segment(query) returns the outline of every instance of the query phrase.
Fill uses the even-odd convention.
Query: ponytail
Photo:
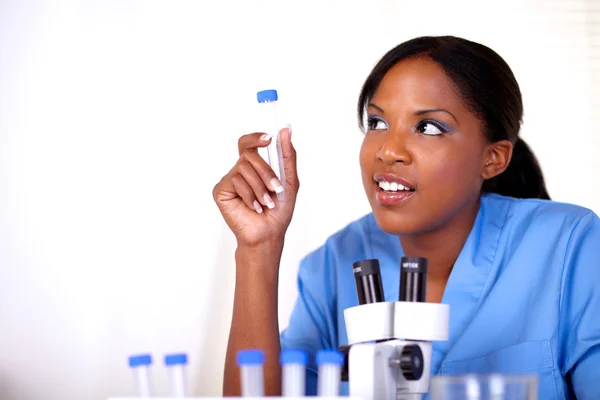
[[[535,156],[527,144],[519,137],[514,145],[512,158],[507,169],[501,174],[484,182],[481,192],[496,193],[502,195],[520,198],[533,198],[551,200],[547,191],[541,169]]]

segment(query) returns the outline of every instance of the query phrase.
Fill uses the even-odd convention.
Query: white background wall
[[[328,235],[369,211],[359,176],[358,154],[361,138],[355,119],[355,104],[361,83],[380,55],[402,41],[424,34],[453,34],[481,42],[497,50],[511,64],[523,90],[526,112],[523,134],[541,161],[551,195],[557,200],[582,204],[600,213],[600,126],[598,122],[600,71],[600,0],[424,1],[108,1],[0,1],[0,399],[97,399],[133,393],[127,355],[147,351],[155,356],[154,377],[158,394],[167,394],[168,383],[161,356],[170,351],[186,351],[191,358],[190,375],[194,395],[220,395],[223,360],[232,308],[235,244],[213,202],[210,190],[235,162],[237,137],[257,127],[255,91],[272,87],[279,90],[283,124],[292,122],[302,187],[281,266],[280,317],[284,328],[296,295],[295,276],[300,258],[323,242]]]

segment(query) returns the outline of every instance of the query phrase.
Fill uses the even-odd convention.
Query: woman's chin
[[[418,223],[413,217],[391,212],[379,212],[375,209],[374,214],[376,222],[380,229],[386,233],[399,236],[417,234],[421,232],[422,230]]]

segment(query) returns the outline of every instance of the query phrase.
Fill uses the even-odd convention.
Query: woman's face
[[[451,81],[438,64],[426,58],[414,58],[401,61],[389,70],[381,82],[368,107],[367,131],[360,152],[360,161],[364,186],[378,224],[384,231],[394,234],[416,234],[432,231],[458,216],[478,199],[483,181],[482,173],[485,163],[486,148],[489,144],[483,134],[483,125],[460,99]]]

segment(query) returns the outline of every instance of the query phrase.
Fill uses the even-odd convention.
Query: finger
[[[267,206],[270,210],[276,206],[269,194],[265,183],[259,174],[251,163],[244,159],[238,165],[238,172],[252,189],[256,199],[263,205]]]
[[[241,136],[238,141],[238,151],[240,156],[245,152],[251,150],[255,150],[261,147],[266,147],[270,142],[271,136],[265,133],[258,132],[254,133]]]
[[[231,181],[236,192],[249,209],[253,210],[260,214],[263,210],[260,204],[257,200],[252,189],[241,175],[235,174],[231,177]]]
[[[291,136],[292,130],[291,125],[290,124],[280,132],[281,147],[282,145],[283,161],[287,183],[288,183],[297,188],[298,184],[297,172],[296,157],[296,151],[291,141]]]
[[[268,189],[270,191],[278,193],[282,192],[284,189],[282,185],[277,176],[270,165],[262,158],[260,154],[254,152],[248,153],[248,152],[241,155],[240,162],[244,161],[250,163],[260,178],[262,182]]]

